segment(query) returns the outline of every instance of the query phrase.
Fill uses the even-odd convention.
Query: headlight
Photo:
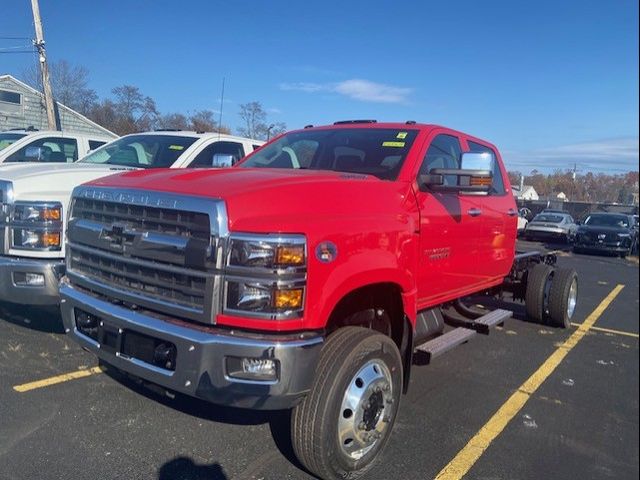
[[[273,269],[304,266],[306,262],[305,241],[304,236],[290,235],[285,236],[273,235],[238,235],[232,237],[228,266],[235,267],[257,267]]]
[[[59,222],[62,218],[62,206],[59,204],[40,204],[16,203],[14,211],[14,222]]]
[[[617,233],[618,237],[623,238],[629,238],[632,236],[628,233]]]
[[[303,309],[304,290],[304,286],[300,285],[282,285],[263,283],[251,281],[236,281],[232,280],[227,282],[227,309],[260,314],[273,315],[295,316],[295,312]]]
[[[267,234],[233,234],[230,239],[226,265],[226,273],[224,310],[228,313],[268,319],[284,319],[301,317],[303,312],[306,282],[307,246],[305,237],[301,235]]]
[[[42,249],[59,249],[61,245],[61,232],[59,231],[52,232],[44,230],[34,230],[19,228],[13,228],[13,246],[17,248]]]
[[[60,250],[62,245],[63,212],[61,203],[56,202],[15,202],[9,226],[11,230],[12,248],[27,250]]]

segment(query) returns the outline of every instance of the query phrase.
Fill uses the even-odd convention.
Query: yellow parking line
[[[13,389],[18,392],[23,393],[32,390],[45,387],[72,380],[86,377],[101,373],[102,373],[101,367],[95,367],[88,369],[76,371],[56,376],[36,381],[14,386]]]
[[[491,444],[518,413],[532,395],[553,372],[567,355],[587,333],[602,314],[618,295],[625,285],[617,285],[568,339],[551,354],[547,359],[516,391],[453,459],[436,475],[436,480],[458,480],[464,477]]]
[[[601,327],[591,327],[591,330],[618,335],[627,336],[637,338],[639,338],[639,334],[635,333],[618,330],[605,328]],[[582,324],[577,323],[573,323],[570,325],[578,327]]]

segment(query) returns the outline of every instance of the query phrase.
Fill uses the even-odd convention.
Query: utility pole
[[[51,131],[57,129],[52,91],[50,83],[48,67],[46,59],[45,44],[42,24],[40,14],[38,0],[31,0],[34,22],[36,38],[33,43],[38,52],[43,86],[43,90],[48,123],[48,127]]]

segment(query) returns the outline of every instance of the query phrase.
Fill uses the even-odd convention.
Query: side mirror
[[[33,159],[40,160],[44,157],[44,149],[40,147],[36,146],[28,146],[25,150],[25,157],[29,159]]]
[[[216,168],[220,168],[231,167],[234,163],[234,159],[233,155],[227,154],[217,154],[219,153],[213,155],[212,162],[212,167]]]
[[[463,153],[460,162],[461,165],[460,169],[445,169],[439,168],[430,170],[429,174],[420,176],[419,180],[421,189],[426,188],[433,191],[450,192],[466,192],[487,193],[491,190],[493,177],[492,173],[495,165],[495,159],[492,153]]]

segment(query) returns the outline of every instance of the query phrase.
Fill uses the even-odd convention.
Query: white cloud
[[[280,84],[280,89],[285,90],[301,91],[309,93],[313,93],[321,91],[332,91],[329,84],[323,84],[300,82],[295,83],[284,83]]]
[[[639,137],[619,137],[585,142],[540,149],[527,152],[518,151],[503,152],[508,169],[528,172],[534,169],[541,171],[567,170],[573,168],[575,163],[580,172],[597,172],[620,173],[638,170],[639,148]]]
[[[408,97],[414,89],[403,87],[399,87],[370,81],[362,79],[350,79],[341,82],[333,83],[309,83],[305,82],[291,83],[284,83],[279,86],[283,90],[301,91],[309,93],[328,92],[336,93],[359,101],[379,103],[407,103]]]

